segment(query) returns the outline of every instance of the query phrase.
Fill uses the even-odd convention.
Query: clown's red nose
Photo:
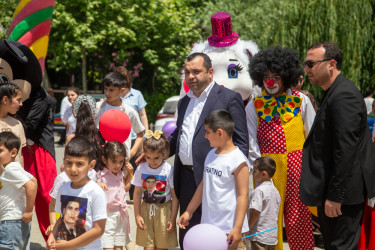
[[[275,81],[273,80],[267,80],[266,82],[267,86],[272,87],[274,85]]]

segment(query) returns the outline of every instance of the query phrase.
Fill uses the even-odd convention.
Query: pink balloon
[[[100,117],[99,124],[99,129],[101,134],[106,141],[118,141],[122,143],[126,141],[130,134],[131,128],[131,123],[129,118],[123,111],[115,109],[111,109],[103,113],[104,114]]]
[[[209,224],[198,224],[190,229],[186,234],[183,241],[183,246],[185,250],[205,250],[209,249],[220,250],[226,250],[228,247],[227,241],[227,237],[224,231],[217,227],[213,225]]]
[[[162,128],[162,130],[164,133],[167,139],[172,133],[173,133],[176,128],[177,128],[176,123],[175,121],[170,121],[166,122]]]

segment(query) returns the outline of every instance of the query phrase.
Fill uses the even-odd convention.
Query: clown
[[[239,93],[244,101],[247,102],[252,94],[253,85],[249,73],[249,64],[252,57],[254,55],[258,52],[258,47],[254,42],[241,40],[236,32],[232,31],[232,27],[230,14],[223,12],[219,12],[211,16],[211,21],[213,34],[209,37],[207,41],[196,43],[189,54],[200,52],[207,54],[211,60],[214,72],[213,78],[218,84],[235,91]],[[180,95],[182,98],[189,89],[184,81]]]
[[[13,82],[21,88],[22,92],[23,105],[17,113],[17,117],[23,124],[27,140],[27,147],[22,148],[25,170],[35,176],[38,182],[38,189],[35,208],[38,219],[39,226],[43,236],[46,229],[49,225],[48,209],[50,200],[49,192],[53,186],[53,182],[57,174],[56,167],[54,144],[52,116],[50,102],[47,94],[41,86],[42,78],[42,71],[38,60],[30,48],[23,44],[18,42],[6,40],[0,41],[0,81],[4,83],[9,82]]]
[[[283,216],[290,249],[314,249],[314,243],[311,214],[308,209],[301,201],[299,194],[299,189],[302,159],[302,153],[303,145],[315,117],[315,111],[308,97],[301,93],[290,89],[293,84],[297,83],[300,73],[301,65],[296,51],[279,47],[275,47],[260,51],[255,55],[250,65],[250,74],[255,84],[264,89],[261,93],[248,103],[245,109],[246,113],[249,136],[249,158],[253,160],[261,156],[270,156],[275,160],[277,166],[273,181],[281,196],[281,202],[278,221],[278,244],[276,249],[282,249],[283,239],[282,240]]]

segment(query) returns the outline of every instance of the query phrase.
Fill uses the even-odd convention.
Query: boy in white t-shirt
[[[0,249],[26,249],[28,248],[33,210],[37,189],[37,180],[30,174],[24,170],[20,163],[15,161],[21,142],[19,138],[11,132],[0,132]]]
[[[262,249],[273,250],[278,241],[277,238],[277,226],[278,216],[281,199],[278,191],[275,187],[271,179],[276,170],[276,162],[270,157],[260,157],[254,161],[254,171],[253,175],[256,183],[256,188],[252,191],[250,199],[250,216],[249,221],[250,235],[259,233],[264,231],[271,230],[251,237],[251,250],[258,250]]]
[[[226,110],[216,110],[209,114],[204,121],[206,132],[206,137],[213,148],[208,154],[205,161],[203,178],[187,208],[185,213],[182,214],[178,221],[180,228],[185,229],[192,215],[202,202],[202,212],[201,223],[205,223],[214,225],[220,228],[228,235],[227,240],[230,249],[246,249],[246,241],[240,237],[249,231],[246,214],[248,203],[249,177],[249,169],[250,165],[246,157],[233,143],[232,137],[234,129],[234,123],[232,118]]]
[[[93,169],[96,163],[95,158],[95,147],[85,139],[77,137],[72,139],[65,147],[64,163],[65,171],[71,181],[65,183],[59,188],[56,199],[55,211],[61,215],[54,226],[53,231],[50,235],[47,242],[47,249],[53,249],[57,248],[72,249],[78,248],[83,249],[102,249],[101,236],[104,232],[107,215],[106,208],[106,199],[105,194],[101,187],[90,179],[88,175],[89,171]]]
[[[113,109],[117,109],[123,111],[129,118],[131,122],[131,129],[135,132],[137,136],[134,142],[133,148],[131,145],[131,137],[130,135],[124,143],[126,150],[126,161],[128,161],[135,156],[135,155],[141,147],[143,142],[145,129],[140,119],[138,112],[133,108],[122,101],[121,96],[124,93],[126,80],[122,74],[118,72],[111,72],[103,78],[105,99],[98,102],[97,104],[96,125],[99,129],[99,121],[104,112]]]

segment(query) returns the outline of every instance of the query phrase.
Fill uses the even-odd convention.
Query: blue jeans
[[[31,222],[26,224],[20,219],[18,220],[8,220],[0,221],[0,250],[7,249],[23,250],[30,249],[29,242],[30,238]]]

